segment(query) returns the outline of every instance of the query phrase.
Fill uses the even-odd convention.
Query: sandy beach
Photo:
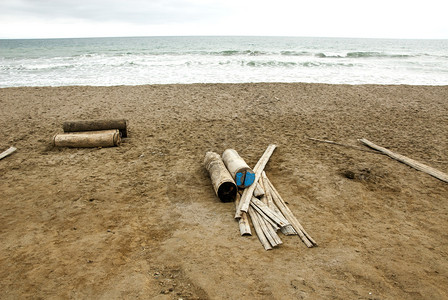
[[[448,299],[448,184],[380,154],[353,148],[311,141],[308,137],[335,141],[369,150],[356,140],[362,138],[448,173],[448,86],[410,86],[261,83],[257,84],[213,84],[94,87],[37,87],[0,89],[0,153],[13,145],[19,150],[0,161],[0,287],[2,299],[37,298],[42,299],[339,299]],[[266,172],[297,218],[320,246],[309,250],[297,236],[281,236],[284,245],[265,252],[256,235],[240,237],[233,203],[221,203],[214,193],[208,174],[202,164],[206,150],[221,153],[228,148],[236,149],[250,166],[254,165],[270,143],[278,146],[266,167]],[[52,135],[62,132],[63,121],[126,118],[129,122],[129,134],[120,147],[80,149],[51,147]]]

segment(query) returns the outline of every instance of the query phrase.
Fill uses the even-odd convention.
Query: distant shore
[[[359,147],[358,138],[366,138],[384,147],[448,173],[448,86],[374,85],[342,85],[295,83],[243,83],[239,84],[181,84],[101,87],[87,86],[0,88],[0,153],[13,145],[19,150],[0,161],[0,219],[2,226],[0,230],[0,289],[6,299],[30,297],[45,298],[143,298],[178,299],[257,298],[276,299],[299,298],[351,298],[438,299],[447,298],[448,274],[446,225],[448,216],[448,184],[382,155],[342,146],[315,142],[307,138],[323,139]],[[264,251],[256,236],[241,238],[234,218],[234,203],[219,203],[202,163],[206,151],[222,152],[229,147],[235,149],[253,167],[270,142],[278,146],[266,168],[266,172],[304,227],[320,246],[309,250],[296,236],[281,236],[285,244],[269,252]],[[129,136],[120,147],[92,149],[51,148],[50,138],[61,131],[63,121],[124,118],[129,121]]]

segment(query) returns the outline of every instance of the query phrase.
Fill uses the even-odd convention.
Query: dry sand
[[[357,139],[362,137],[448,173],[448,87],[302,84],[196,84],[192,85],[174,85],[99,87],[44,87],[0,89],[0,152],[14,145],[18,152],[0,161],[0,290],[2,299],[42,298],[145,299],[448,299],[448,184],[382,155],[339,146],[314,142],[306,137],[326,139],[358,146]],[[284,244],[271,251],[265,251],[256,237],[241,237],[234,218],[234,203],[219,203],[202,163],[205,152],[211,150],[221,153],[227,148],[234,148],[253,166],[270,142],[279,145],[265,170],[304,227],[320,245],[309,250],[297,236],[282,237]],[[51,135],[62,131],[62,123],[66,120],[124,118],[130,120],[129,136],[120,147],[95,149],[59,149],[48,146]]]

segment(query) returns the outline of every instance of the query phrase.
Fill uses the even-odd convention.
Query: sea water
[[[448,40],[405,40],[383,39],[319,38],[293,37],[124,37],[116,38],[39,39],[0,40],[0,87],[92,85],[96,86],[189,83],[292,82],[305,82],[343,84],[401,84],[424,85],[448,85]]]

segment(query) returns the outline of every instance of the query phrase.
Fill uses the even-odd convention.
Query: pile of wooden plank
[[[307,247],[313,247],[318,245],[305,230],[288,207],[285,202],[264,171],[265,167],[276,147],[270,144],[252,171],[234,149],[229,149],[224,152],[222,157],[223,163],[221,166],[220,173],[225,173],[224,165],[228,168],[229,176],[226,175],[226,178],[232,177],[234,180],[238,173],[236,170],[244,170],[244,175],[239,175],[238,182],[241,184],[236,184],[231,188],[240,188],[235,198],[235,202],[236,210],[235,217],[238,221],[241,235],[252,235],[250,223],[251,223],[260,241],[265,249],[269,250],[283,243],[277,232],[279,230],[285,235],[298,235]],[[250,185],[244,183],[247,176],[253,179]],[[213,182],[216,175],[209,171]]]

